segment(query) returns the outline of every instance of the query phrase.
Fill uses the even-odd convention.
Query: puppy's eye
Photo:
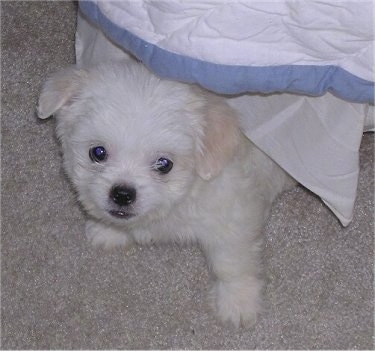
[[[166,158],[162,157],[157,160],[155,164],[155,169],[161,173],[166,174],[170,172],[173,167],[173,162],[170,160]]]
[[[107,157],[107,153],[105,148],[102,146],[94,146],[96,147],[92,147],[89,151],[89,156],[92,161],[97,163],[105,161]]]

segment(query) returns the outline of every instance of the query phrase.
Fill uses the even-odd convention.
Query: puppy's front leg
[[[107,225],[104,223],[91,219],[86,222],[86,235],[89,241],[95,246],[100,246],[106,249],[110,249],[119,246],[127,247],[131,247],[133,243],[133,240],[130,236],[120,229],[116,227]]]
[[[220,239],[215,238],[204,247],[209,261],[210,267],[217,278],[211,292],[211,302],[219,317],[224,322],[230,322],[236,327],[243,325],[247,326],[254,323],[261,306],[261,296],[262,282],[259,276],[259,264],[258,260],[259,250],[259,242],[253,242],[247,238],[242,238],[234,236],[229,240]]]

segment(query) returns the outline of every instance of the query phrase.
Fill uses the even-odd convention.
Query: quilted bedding
[[[257,92],[270,93],[279,91],[305,93],[311,95],[319,95],[330,90],[342,98],[363,102],[374,101],[373,29],[372,1],[334,1],[324,3],[315,1],[277,1],[269,2],[212,0],[208,1],[197,0],[183,1],[133,1],[101,1],[81,2],[82,10],[100,24],[108,35],[124,47],[128,49],[160,75],[192,82],[197,82],[210,89],[223,93]]]
[[[130,52],[161,77],[199,84],[207,89],[224,94],[245,94],[230,99],[230,104],[239,111],[246,135],[300,182],[321,197],[345,226],[352,218],[358,175],[358,150],[364,127],[373,128],[374,102],[374,1],[281,1],[165,0],[81,1],[76,40],[77,65],[119,57]]]

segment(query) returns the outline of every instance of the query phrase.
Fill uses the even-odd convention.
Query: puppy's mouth
[[[110,210],[109,213],[111,216],[117,218],[127,220],[125,219],[129,219],[135,216],[135,214],[130,212],[128,212],[121,210]]]

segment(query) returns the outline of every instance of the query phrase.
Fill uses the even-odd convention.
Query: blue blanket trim
[[[223,94],[239,94],[244,92],[269,94],[270,93],[285,92],[316,96],[320,96],[329,91],[336,96],[348,101],[366,103],[374,103],[375,87],[374,83],[360,78],[339,67],[331,65],[324,66],[304,65],[286,65],[261,67],[257,66],[237,66],[216,64],[173,53],[145,41],[125,29],[118,26],[109,20],[100,10],[95,3],[88,1],[80,1],[79,5],[82,12],[90,22],[95,23],[114,42],[130,52],[157,74],[161,77],[191,83],[196,83],[210,90]]]

